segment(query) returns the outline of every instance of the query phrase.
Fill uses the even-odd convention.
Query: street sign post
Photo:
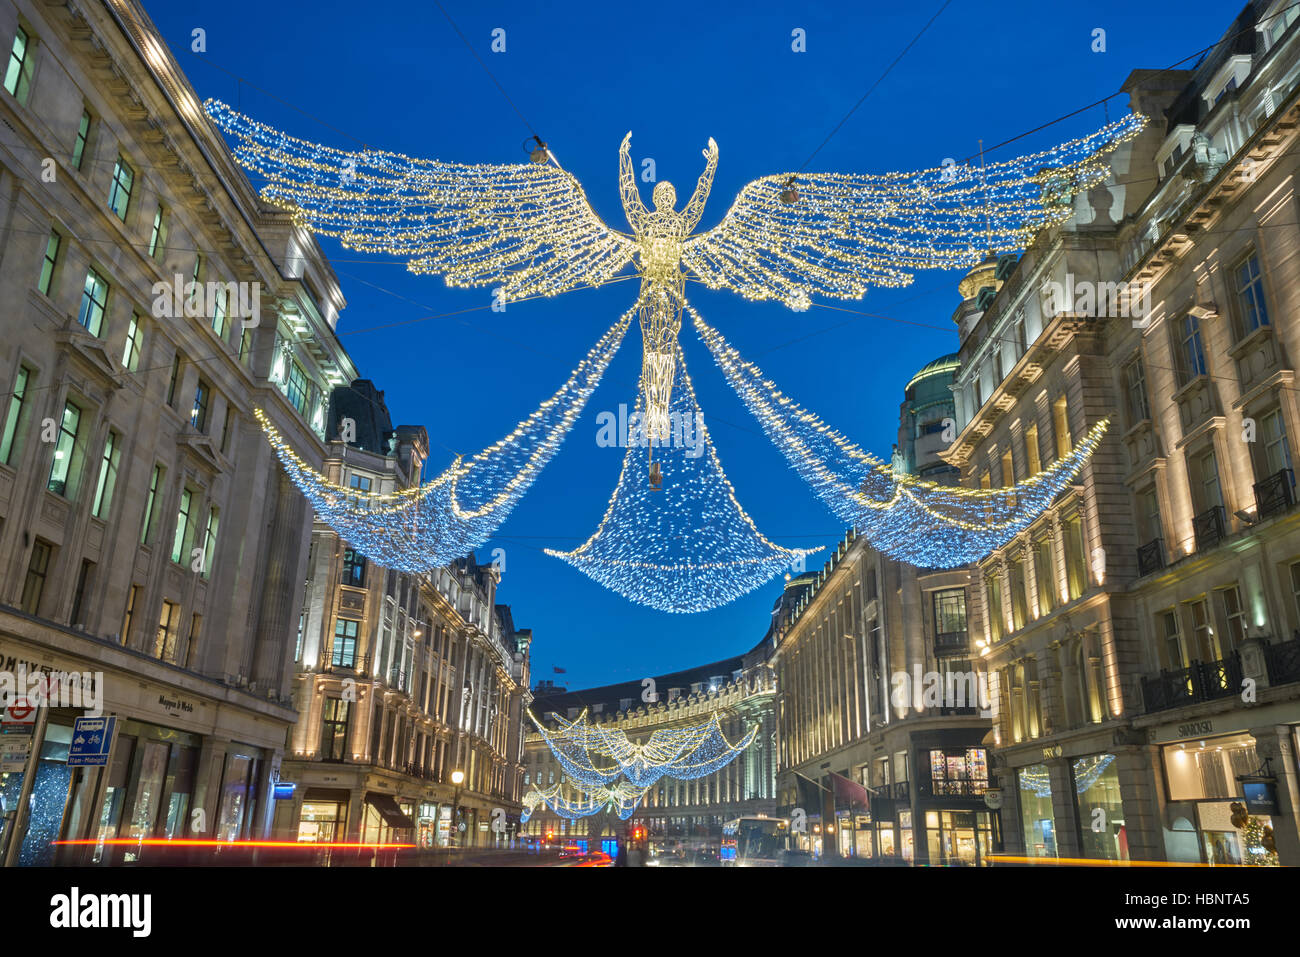
[[[67,766],[106,766],[111,750],[116,727],[116,717],[80,717],[75,722],[67,762]]]

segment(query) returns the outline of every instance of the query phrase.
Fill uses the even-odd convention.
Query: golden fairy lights
[[[924,481],[893,468],[862,449],[778,390],[756,366],[740,357],[721,335],[688,306],[693,323],[731,385],[793,467],[839,518],[854,526],[878,551],[924,568],[952,568],[982,558],[1028,527],[1078,474],[1101,441],[1110,421],[1106,418],[1094,426],[1070,453],[1040,472],[1007,489],[973,489]]]
[[[457,457],[445,471],[426,483],[390,492],[365,492],[332,482],[299,456],[272,425],[262,409],[255,413],[286,472],[308,499],[319,517],[352,546],[380,565],[418,574],[445,565],[487,541],[559,448],[621,344],[634,312],[629,309],[600,339],[559,390],[501,440],[470,458]]]
[[[572,551],[545,550],[551,556],[562,558],[599,583],[631,600],[662,611],[689,613],[719,607],[756,588],[786,568],[802,570],[805,557],[821,549],[786,549],[767,540],[740,504],[720,462],[701,413],[678,343],[672,344],[680,387],[673,394],[668,419],[679,424],[670,441],[648,443],[662,470],[663,488],[650,488],[637,464],[645,450],[629,442],[620,476],[600,524],[589,539]],[[636,415],[643,413],[644,389],[637,401]]]
[[[616,806],[622,819],[630,817],[648,790],[664,777],[686,780],[704,777],[724,767],[747,749],[757,736],[758,725],[751,727],[739,742],[730,743],[721,727],[719,712],[714,711],[703,724],[654,730],[643,744],[633,743],[623,731],[589,723],[586,710],[573,722],[555,716],[557,728],[552,730],[528,713],[559,765],[584,793],[575,802],[561,798],[558,784],[549,790],[536,789],[524,800],[530,811],[544,802],[562,816],[581,816],[594,813],[607,803]]]

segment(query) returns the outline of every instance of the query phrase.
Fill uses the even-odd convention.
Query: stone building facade
[[[990,728],[988,700],[980,695],[980,672],[967,626],[967,569],[920,569],[889,559],[850,531],[820,571],[790,579],[775,609],[770,640],[778,687],[780,814],[807,818],[804,846],[820,855],[869,858],[898,858],[911,863],[985,864],[997,840],[997,819],[983,801],[989,782],[985,738]],[[952,481],[957,473],[938,456],[955,426],[951,385],[958,366],[952,354],[929,362],[908,384],[900,410],[898,450],[906,470],[929,481]]]
[[[305,598],[298,625],[294,698],[299,717],[280,776],[296,786],[293,800],[279,803],[275,832],[283,839],[305,841],[413,842],[419,847],[503,846],[514,837],[521,808],[524,710],[528,707],[530,630],[516,628],[508,606],[496,604],[498,567],[466,558],[424,577],[380,568],[318,521],[312,539]],[[328,423],[333,436],[349,418],[354,441],[330,441],[323,471],[336,485],[385,494],[418,484],[429,443],[423,427],[392,426],[382,394],[362,380],[333,392]],[[457,769],[465,775],[459,788],[451,779]]]
[[[260,201],[202,112],[200,101],[135,1],[0,4],[0,40],[8,63],[0,99],[0,296],[5,303],[0,355],[0,669],[87,674],[104,713],[118,717],[114,745],[105,767],[68,766],[74,719],[86,708],[50,707],[31,738],[31,760],[0,775],[8,863],[46,863],[53,839],[198,836],[227,840],[265,836],[272,814],[272,789],[295,714],[290,696],[293,633],[311,528],[310,510],[282,473],[252,414],[257,407],[313,461],[322,460],[326,392],[356,375],[333,330],[344,301],[333,273],[314,241]],[[108,863],[133,853],[100,844],[85,859]],[[27,815],[24,782],[36,799]]]
[[[956,387],[960,433],[946,456],[970,486],[1011,484],[1047,464],[1104,417],[1111,419],[1107,436],[1078,479],[1029,530],[978,565],[973,619],[996,688],[996,756],[1006,848],[1011,855],[1231,863],[1268,862],[1271,850],[1231,823],[1234,801],[1269,827],[1281,863],[1300,863],[1296,750],[1300,713],[1300,540],[1289,439],[1300,427],[1292,381],[1298,334],[1296,280],[1300,248],[1293,180],[1300,111],[1300,44],[1295,11],[1279,3],[1249,5],[1193,71],[1135,71],[1124,86],[1132,108],[1152,118],[1148,129],[1115,156],[1113,178],[1076,199],[1073,220],[1041,235],[1019,261],[976,268],[958,314],[962,367]]]

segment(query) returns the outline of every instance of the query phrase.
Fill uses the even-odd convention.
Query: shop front
[[[1052,858],[1058,857],[1053,795],[1048,766],[1044,763],[1015,770],[1020,812],[1020,826],[1022,831],[1025,853],[1029,857]]]
[[[81,687],[89,690],[78,708],[55,696],[29,738],[27,761],[0,764],[0,802],[6,811],[3,843],[18,842],[10,858],[19,865],[148,863],[166,852],[144,844],[147,839],[212,838],[228,843],[264,836],[269,821],[270,785],[292,712],[223,687],[212,689],[202,680],[155,662],[141,661],[112,646],[98,650],[101,662],[78,656],[66,649],[0,635],[0,663],[7,672],[20,663],[28,672],[80,676]],[[117,719],[105,754],[90,759],[72,752],[85,750],[86,741],[78,738],[77,719],[103,716]],[[32,777],[26,820],[19,829],[15,814],[27,774]],[[76,643],[84,639],[57,634],[55,640]]]
[[[1254,800],[1243,820],[1233,807],[1247,807],[1248,795],[1242,779],[1250,779],[1261,770],[1255,739],[1246,731],[1171,742],[1160,747],[1166,790],[1166,849],[1170,860],[1203,862],[1212,866],[1277,863],[1276,855],[1266,846],[1265,829],[1274,827],[1272,806]]]

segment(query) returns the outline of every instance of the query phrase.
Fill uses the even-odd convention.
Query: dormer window
[[[1266,39],[1266,49],[1271,50],[1280,40],[1290,27],[1300,15],[1300,9],[1290,0],[1280,0],[1279,4],[1274,4],[1283,8],[1261,18],[1257,27]]]
[[[1196,131],[1195,125],[1183,124],[1174,128],[1167,137],[1155,157],[1156,165],[1160,172],[1160,179],[1164,180],[1176,169],[1183,157],[1191,147],[1191,140]]]
[[[1248,54],[1241,54],[1229,58],[1216,73],[1204,89],[1202,96],[1208,106],[1212,109],[1227,95],[1244,85],[1250,73],[1252,57]]]

